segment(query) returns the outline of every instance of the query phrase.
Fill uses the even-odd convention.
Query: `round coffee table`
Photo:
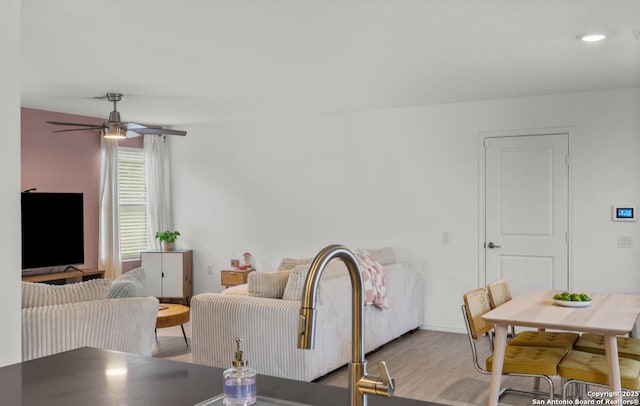
[[[180,324],[185,341],[188,347],[188,343],[183,324],[189,321],[189,307],[180,304],[160,303],[156,324],[156,329],[176,326]],[[156,333],[156,340],[157,338],[157,331]]]

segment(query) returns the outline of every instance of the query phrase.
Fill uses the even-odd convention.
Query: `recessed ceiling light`
[[[598,42],[603,40],[606,38],[606,34],[600,33],[591,33],[593,34],[588,34],[579,36],[578,38],[585,42],[590,42],[590,43],[594,42]]]

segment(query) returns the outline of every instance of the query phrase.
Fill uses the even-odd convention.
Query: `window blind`
[[[140,258],[140,251],[144,250],[147,246],[146,196],[144,166],[144,154],[142,149],[134,148],[118,147],[118,183],[120,214],[119,220],[121,253],[123,260]]]

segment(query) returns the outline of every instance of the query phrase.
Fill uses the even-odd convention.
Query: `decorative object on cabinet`
[[[146,277],[143,294],[165,299],[179,299],[187,304],[192,294],[192,250],[177,250],[171,251],[153,250],[141,251],[141,266],[145,269]]]
[[[243,253],[244,263],[243,265],[239,267],[239,269],[244,270],[248,270],[252,269],[252,265],[251,261],[252,259],[252,255],[248,252]]]
[[[162,244],[165,251],[170,251],[174,250],[174,245],[176,241],[177,237],[181,235],[179,231],[171,231],[167,230],[162,232],[157,232],[155,238],[160,240]]]

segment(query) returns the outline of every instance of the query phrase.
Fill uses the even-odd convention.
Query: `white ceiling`
[[[22,106],[106,118],[111,108],[109,102],[90,99],[111,91],[123,92],[127,100],[119,105],[123,120],[165,125],[174,125],[276,114],[360,110],[640,86],[640,42],[632,30],[640,30],[640,0],[215,0],[22,0]],[[611,36],[602,44],[590,45],[577,40],[577,35],[593,31],[607,31]]]

